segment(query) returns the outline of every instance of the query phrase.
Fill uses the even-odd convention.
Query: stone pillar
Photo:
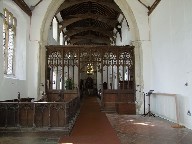
[[[39,65],[38,80],[38,85],[39,89],[38,100],[44,91],[45,92],[46,83],[45,74],[45,68],[46,64],[45,66],[46,60],[46,51],[45,42],[41,41],[39,43]]]
[[[143,80],[143,69],[142,65],[143,61],[142,56],[142,42],[140,41],[132,41],[132,45],[135,46],[135,76],[136,92],[136,112],[137,114],[141,114],[142,112],[141,107],[143,103],[143,89],[144,85]]]
[[[2,41],[3,37],[3,17],[0,17],[0,95],[2,95],[1,92],[2,94],[1,86],[3,85],[3,81],[4,73],[3,74],[4,70],[4,66],[3,51],[3,39]],[[3,2],[4,1],[0,0],[0,12],[3,13]]]

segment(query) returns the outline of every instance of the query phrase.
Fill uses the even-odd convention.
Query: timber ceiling
[[[116,34],[119,33],[121,37],[121,23],[122,19],[118,20],[119,16],[123,13],[113,0],[65,0],[61,5],[57,11],[55,15],[59,23],[59,31],[64,33],[65,40],[67,40],[68,44],[75,45],[111,45],[115,40]],[[43,0],[12,0],[16,3],[31,17],[33,11]],[[157,5],[161,0],[136,0],[141,4],[149,10],[148,15],[150,15]]]
[[[115,29],[119,31],[120,22],[118,20],[120,14],[122,13],[118,6],[117,6],[113,0],[65,0],[64,2],[59,8],[56,14],[56,15],[60,14],[63,20],[59,22],[60,28],[59,26],[59,31],[63,31],[64,33],[65,38],[68,42],[69,44],[74,45],[109,45],[113,43],[115,35],[114,30]]]

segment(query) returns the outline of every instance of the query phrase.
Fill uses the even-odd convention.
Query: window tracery
[[[15,47],[16,31],[17,21],[13,14],[6,9],[4,9],[4,16],[5,16],[3,24],[3,47],[4,63],[4,74],[9,75],[14,75],[15,69]]]

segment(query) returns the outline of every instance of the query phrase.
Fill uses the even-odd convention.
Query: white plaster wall
[[[26,58],[26,49],[28,45],[28,39],[29,31],[28,33],[29,25],[29,18],[15,3],[10,0],[5,0],[7,1],[1,1],[1,12],[3,8],[7,8],[9,11],[13,13],[17,20],[16,39],[16,51],[15,55],[16,59],[16,66],[15,77],[8,77],[4,76],[3,71],[3,55],[0,56],[1,57],[0,66],[1,64],[0,71],[1,69],[0,76],[0,99],[2,100],[9,99],[13,99],[17,98],[17,93],[19,92],[21,93],[21,97],[27,97],[27,85],[26,71],[27,73],[26,66]],[[0,27],[1,31],[1,36],[2,34],[2,18]],[[2,46],[2,40],[0,43]],[[3,54],[3,52],[0,53]]]
[[[53,28],[52,26],[49,30],[48,41],[48,45],[60,45],[60,43],[56,41],[53,37]]]
[[[152,56],[152,52],[151,41],[143,41],[142,44],[142,57],[143,63],[142,67],[143,71],[143,84],[144,82],[143,92],[146,92],[144,93],[148,92],[148,91],[153,89],[153,86],[151,85],[152,81],[152,60],[151,62]]]
[[[128,25],[127,24],[126,19],[124,19],[122,23],[121,34],[122,32],[122,40],[121,40],[119,32],[118,34],[117,32],[116,45],[130,45],[131,44],[131,40],[132,41],[135,39],[131,36],[133,35],[129,29]]]
[[[47,9],[52,0],[45,0],[47,1],[42,1],[33,11],[31,22],[31,30],[30,28],[31,41],[40,41],[40,36],[42,23],[45,15],[47,11]],[[50,22],[49,26],[51,24]]]
[[[116,0],[115,1],[119,7],[123,10],[125,16],[128,21],[133,40],[131,44],[135,46],[135,73],[136,85],[140,86],[136,88],[139,90],[136,92],[137,106],[137,113],[143,113],[143,94],[141,93],[151,89],[151,85],[150,80],[151,82],[151,77],[149,73],[151,69],[150,65],[151,61],[150,57],[152,53],[150,53],[151,50],[150,33],[149,18],[147,13],[148,11],[141,3],[135,0],[126,0],[122,1]]]
[[[146,92],[152,89],[151,82],[152,78],[151,74],[152,66],[151,55],[152,57],[151,48],[150,33],[149,18],[147,13],[148,11],[142,4],[137,1],[131,0],[122,1],[118,1],[116,0],[116,2],[123,11],[125,16],[128,21],[130,27],[131,39],[132,40],[131,44],[135,46],[135,75],[136,85],[139,85],[139,87],[136,87],[137,91],[136,93],[137,105],[137,113],[142,114],[143,112],[144,105],[143,104],[143,92]],[[118,45],[120,42],[117,41]],[[125,32],[124,29],[123,32]],[[129,10],[128,8],[129,5]]]
[[[140,99],[137,99],[138,105],[138,106],[140,105],[141,106],[137,108],[139,109],[138,112],[139,114],[143,114],[144,112],[144,107],[147,113],[148,107],[148,97],[145,97],[146,102],[145,103],[145,108],[144,105],[144,93],[146,93],[150,90],[153,90],[152,81],[152,63],[151,58],[152,60],[152,54],[151,41],[143,41],[139,44],[141,47],[140,51],[141,55],[140,58],[142,61],[141,67],[143,74],[143,80],[140,85],[139,83],[136,87],[136,92],[139,96],[140,94]]]
[[[141,3],[136,0],[126,0],[130,7],[132,11],[136,21],[137,27],[138,25],[139,34],[139,38],[138,38],[135,40],[148,41],[150,38],[150,30],[149,26],[148,13],[147,15],[148,9],[141,4]]]
[[[39,58],[39,46],[40,44],[36,41],[37,42],[33,42],[29,41],[27,57],[27,77],[28,81],[27,85],[28,97],[38,98],[37,97],[39,88],[38,87],[39,80],[38,79]]]
[[[137,84],[135,85],[140,85],[140,89],[145,92],[146,92],[151,89],[151,66],[151,54],[152,56],[151,49],[150,28],[150,26],[148,14],[148,9],[141,4],[140,2],[131,0],[126,0],[130,6],[135,17],[136,23],[138,27],[140,37],[133,40],[133,44],[135,47],[136,70],[136,80]],[[140,114],[142,111],[141,109]]]
[[[45,84],[44,81],[41,81],[40,72],[41,74],[41,67],[46,64],[45,63],[41,63],[41,59],[45,59],[45,55],[40,55],[43,50],[45,54],[45,50],[41,48],[48,44],[47,43],[45,45],[44,41],[40,40],[41,38],[42,29],[41,29],[43,21],[44,18],[51,0],[45,0],[47,1],[42,1],[33,11],[31,19],[30,32],[30,39],[29,46],[28,69],[28,92],[29,97],[33,97],[37,99],[41,96],[41,94],[44,90],[45,87],[42,87],[41,84],[43,85]],[[50,27],[51,21],[48,25],[49,25]],[[48,41],[48,37],[47,36],[47,40],[46,42]],[[50,30],[50,28],[49,26],[48,30]],[[53,17],[52,15],[51,20]],[[49,31],[46,32],[49,33]],[[45,72],[46,71],[42,72],[45,73]]]
[[[191,30],[192,22],[192,16],[191,18],[192,8],[191,10],[192,1],[188,0],[187,1],[173,0],[168,0],[164,1],[161,1],[157,8],[155,10],[150,17],[151,19],[151,28],[152,52],[153,57],[152,59],[153,63],[152,64],[153,69],[152,73],[153,75],[153,79],[152,83],[153,87],[156,92],[169,93],[177,94],[179,101],[179,106],[180,122],[186,126],[192,129],[192,117],[187,115],[187,112],[189,109],[192,113],[192,99],[191,95],[192,91],[192,59],[191,55],[192,51],[191,47],[192,43],[192,28]],[[170,102],[166,100],[163,104],[163,106],[169,106]],[[157,110],[160,111],[162,106],[156,107]],[[175,109],[171,107],[172,113],[175,113]],[[188,86],[185,86],[185,83],[188,83]],[[170,117],[167,114],[166,117]],[[162,110],[161,113],[166,114],[162,112]]]

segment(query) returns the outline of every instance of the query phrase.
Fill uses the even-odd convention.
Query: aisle
[[[66,136],[62,137],[59,141],[60,144],[68,143],[75,144],[120,144],[120,142],[115,132],[109,122],[105,114],[106,113],[104,113],[100,111],[100,107],[97,101],[96,97],[87,97],[84,101],[83,105],[82,105],[80,114],[74,127],[70,136]]]

